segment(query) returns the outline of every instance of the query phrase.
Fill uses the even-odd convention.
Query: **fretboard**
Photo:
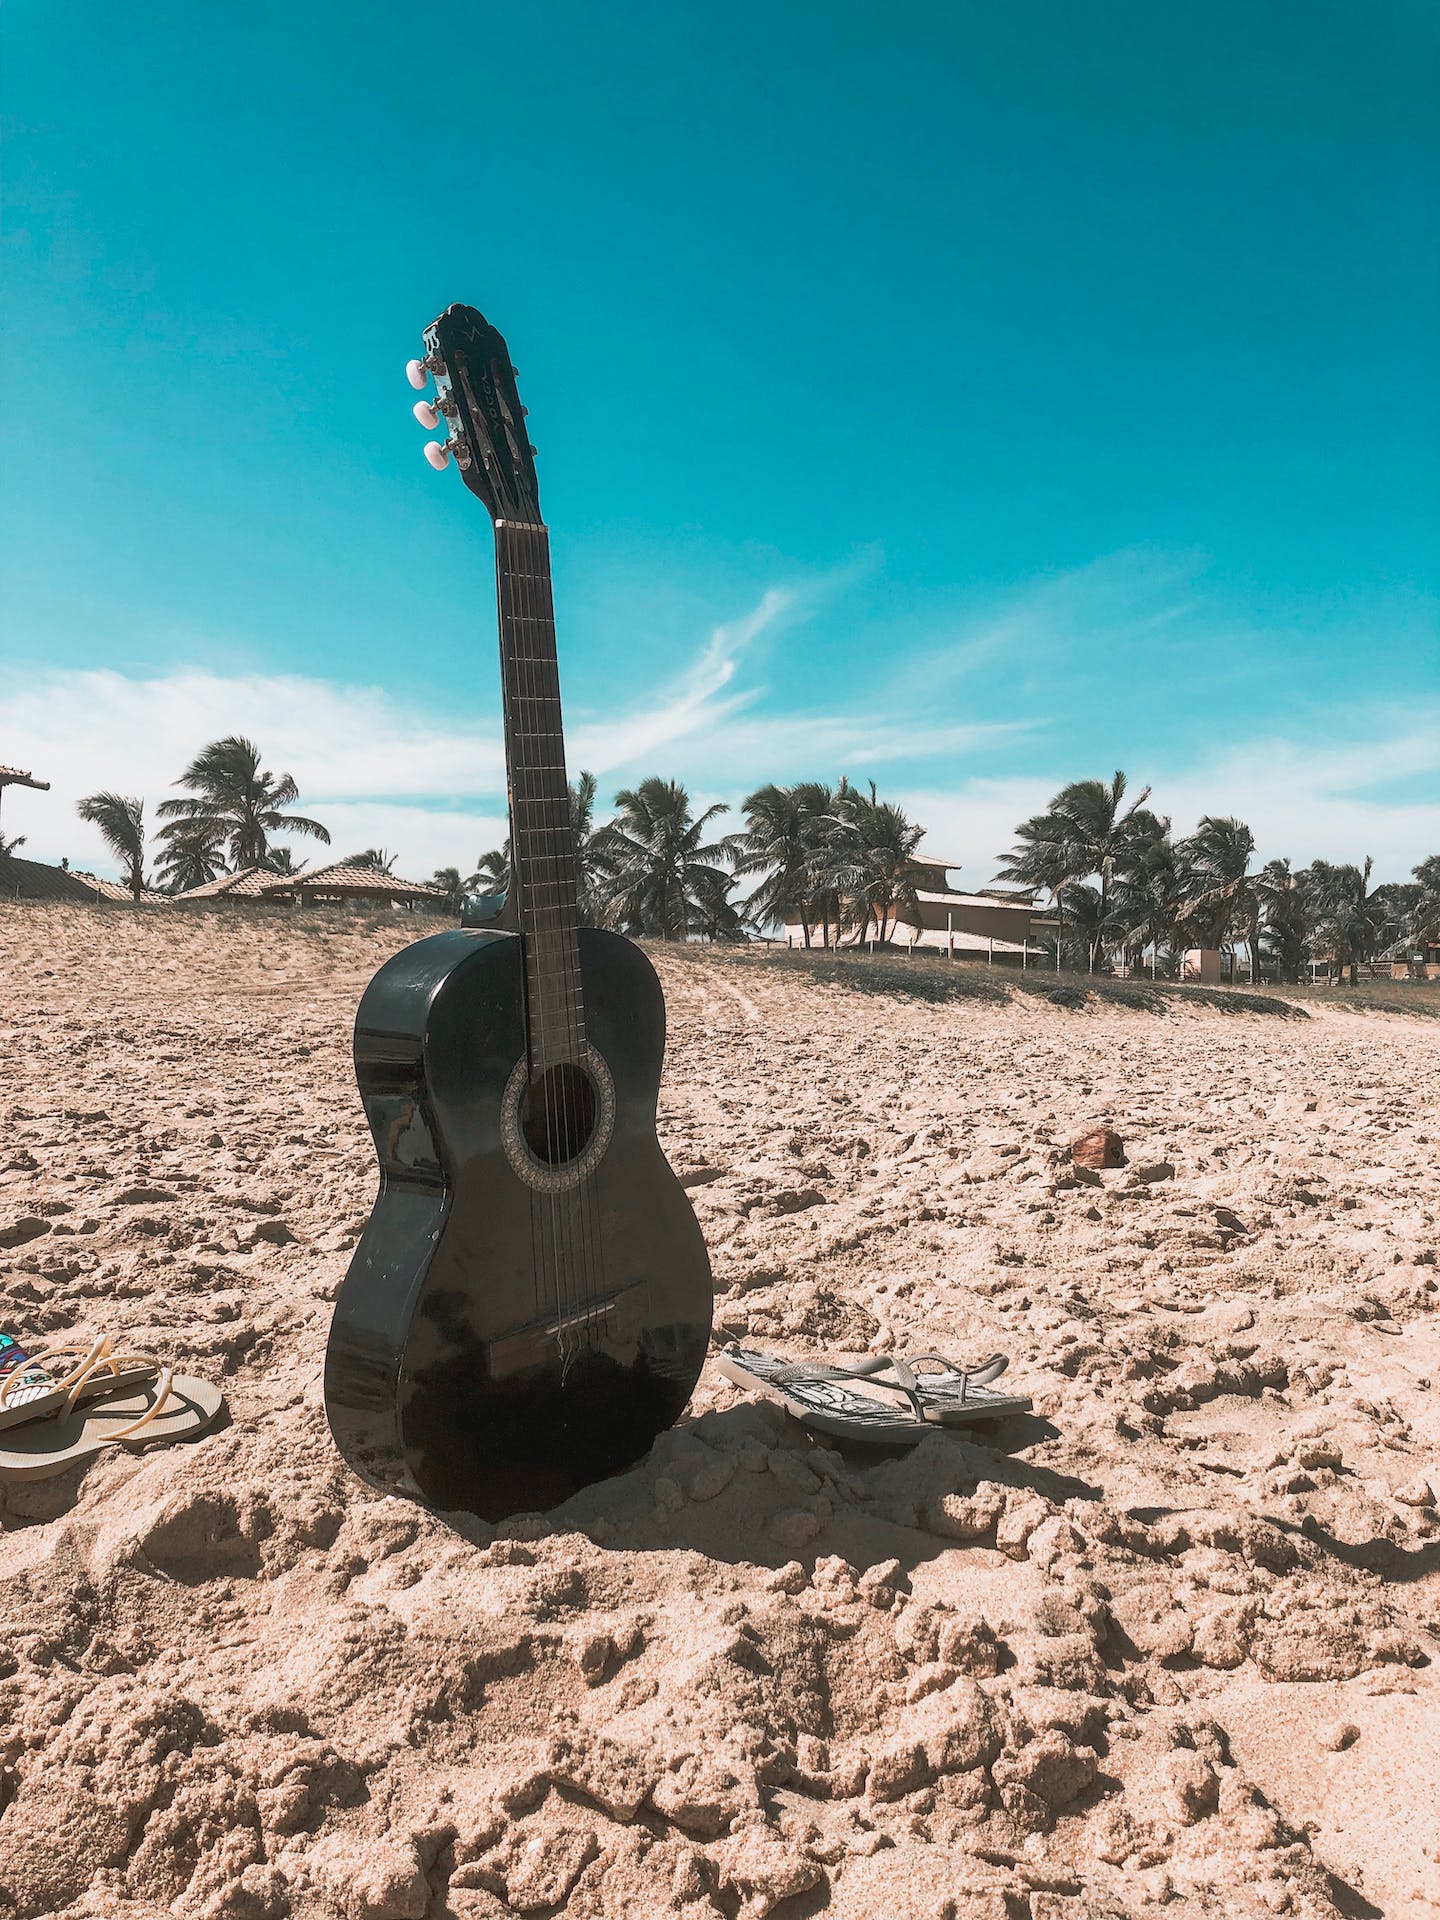
[[[585,1035],[578,952],[577,865],[564,754],[547,531],[543,525],[496,522],[500,645],[511,828],[511,875],[525,955],[528,1034],[533,1074],[582,1055]]]

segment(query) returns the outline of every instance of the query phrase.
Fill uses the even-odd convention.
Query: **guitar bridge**
[[[491,1377],[503,1378],[535,1365],[551,1365],[568,1344],[566,1336],[572,1336],[580,1346],[595,1338],[606,1342],[616,1334],[614,1315],[621,1303],[640,1307],[648,1290],[644,1281],[636,1281],[556,1315],[547,1316],[522,1325],[485,1344]]]

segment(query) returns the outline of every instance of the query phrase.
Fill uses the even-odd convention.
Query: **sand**
[[[232,1423],[186,1448],[107,1456],[54,1482],[0,1493],[1,1916],[481,1920],[498,1914],[958,1920],[1171,1914],[1428,1915],[1440,1911],[1437,1442],[1440,1022],[1322,1010],[1307,1018],[875,999],[737,956],[662,956],[672,1027],[661,1134],[697,1206],[715,1260],[717,1333],[797,1353],[1006,1349],[1037,1410],[989,1439],[936,1434],[899,1460],[838,1454],[707,1370],[689,1416],[640,1467],[545,1516],[465,1533],[351,1479],[328,1442],[319,1377],[331,1306],[375,1185],[348,1057],[348,1026],[364,980],[418,923],[409,919],[0,907],[0,1268],[5,1322],[33,1341],[107,1329],[224,1383]],[[1084,1125],[1104,1121],[1126,1140],[1127,1167],[1078,1177],[1065,1150]]]

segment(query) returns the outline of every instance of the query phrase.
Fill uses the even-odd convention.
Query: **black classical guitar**
[[[698,1223],[656,1140],[655,1116],[664,1042],[663,994],[649,960],[623,936],[582,926],[562,735],[548,547],[528,437],[505,342],[474,308],[455,305],[425,330],[426,357],[409,365],[411,384],[437,390],[415,410],[424,425],[447,424],[449,439],[425,448],[432,465],[455,464],[494,522],[512,856],[510,926],[444,931],[410,944],[382,967],[363,996],[355,1028],[356,1077],[380,1161],[380,1193],[337,1300],[324,1371],[329,1426],[347,1463],[375,1487],[490,1520],[551,1505],[636,1461],[687,1404],[707,1349],[713,1300],[710,1267]]]

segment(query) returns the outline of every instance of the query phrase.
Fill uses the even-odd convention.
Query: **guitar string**
[[[536,815],[546,840],[563,842],[559,851],[531,852],[537,908],[531,916],[531,975],[537,986],[534,1028],[539,1040],[539,1061],[532,1056],[531,1069],[539,1064],[547,1091],[555,1086],[558,1068],[559,1112],[546,1097],[546,1133],[551,1167],[561,1165],[561,1151],[575,1147],[580,1098],[572,1098],[570,1069],[580,1072],[581,1028],[577,901],[540,900],[540,891],[557,896],[579,881],[568,781],[562,797],[555,787],[564,766],[535,756],[520,783],[526,838]],[[582,1322],[589,1344],[601,1316],[594,1281],[604,1251],[593,1180],[584,1173],[565,1189],[563,1201],[550,1207],[557,1301],[573,1323]],[[559,697],[553,615],[543,607],[548,571],[543,523],[507,540],[507,548],[525,564],[511,568],[512,590],[527,630],[522,639],[531,647],[542,637],[549,643],[542,661],[539,650],[517,654],[516,684],[534,704],[546,703],[547,717],[558,723]],[[541,689],[541,672],[553,675],[555,684]],[[540,729],[516,728],[539,743]],[[550,1059],[563,1037],[564,1059]],[[559,742],[559,724],[547,732]],[[601,1103],[594,1097],[597,1123]]]
[[[554,639],[553,600],[547,535],[542,526],[533,536],[535,550],[534,571],[537,599],[546,609],[543,614],[548,642],[546,669],[554,675],[552,716],[559,759],[549,805],[555,815],[546,841],[558,843],[554,854],[547,854],[551,894],[554,898],[552,938],[564,1007],[566,1061],[560,1075],[565,1144],[582,1152],[587,1143],[578,1141],[581,1108],[577,1083],[572,1096],[573,1075],[587,1071],[580,1057],[583,1044],[583,1020],[577,927],[570,924],[574,905],[564,896],[576,882],[576,858],[567,771],[564,764],[557,648]],[[587,1213],[588,1176],[582,1171],[565,1191],[572,1265],[576,1278],[576,1317],[581,1323],[588,1346],[593,1316],[593,1258]]]
[[[521,726],[518,732],[529,737],[524,837],[532,843],[525,849],[536,906],[527,915],[531,923],[526,935],[527,978],[533,985],[534,1015],[531,1025],[531,1087],[542,1098],[548,1165],[553,1169],[558,1165],[560,1144],[558,1118],[551,1095],[553,988],[547,980],[548,954],[539,905],[542,872],[531,836],[534,817],[545,818],[544,779],[538,752],[539,730]],[[531,532],[528,526],[513,537],[524,613],[520,681],[532,706],[538,703],[540,661],[535,647],[536,599],[532,577]],[[546,1191],[554,1258],[554,1287],[556,1306],[556,1338],[560,1353],[562,1377],[568,1365],[565,1323],[573,1314],[574,1299],[562,1205],[553,1182]]]
[[[564,777],[561,810],[564,831],[558,835],[566,875],[556,893],[574,893],[574,900],[566,900],[566,966],[572,969],[572,985],[566,985],[570,1010],[570,1044],[576,1069],[588,1077],[593,1109],[593,1129],[600,1126],[604,1108],[599,1083],[581,1056],[589,1051],[584,1014],[584,974],[580,965],[580,853],[570,798],[570,782]],[[599,1224],[599,1200],[595,1186],[595,1168],[579,1176],[572,1192],[572,1210],[586,1293],[584,1321],[588,1343],[592,1348],[604,1315],[601,1303],[605,1297],[605,1240]],[[559,649],[555,648],[555,718],[562,756],[564,751],[559,674]],[[537,542],[543,544],[543,585],[550,586],[549,539],[542,531]],[[551,637],[556,630],[551,610]],[[571,1079],[566,1074],[566,1097]]]
[[[600,1125],[603,1105],[597,1080],[581,1056],[589,1050],[585,1028],[583,980],[579,948],[579,852],[564,754],[557,648],[554,643],[553,590],[546,532],[542,529],[535,534],[537,557],[535,569],[538,593],[550,600],[547,631],[550,638],[550,662],[554,675],[554,729],[561,756],[561,780],[553,801],[560,818],[553,823],[559,830],[548,837],[560,844],[552,869],[554,894],[564,895],[563,908],[554,917],[565,924],[556,937],[563,945],[564,985],[567,1013],[567,1049],[576,1072],[585,1076],[591,1088],[592,1132]],[[603,1287],[596,1284],[603,1273],[604,1244],[599,1221],[594,1169],[580,1172],[569,1191],[571,1224],[583,1293],[582,1318],[587,1345],[593,1347],[602,1316]],[[583,1109],[576,1081],[575,1114],[571,1113],[571,1074],[563,1075],[567,1139],[576,1140],[570,1129],[578,1125]],[[582,1152],[590,1141],[576,1142]]]
[[[523,749],[518,726],[508,754],[512,800],[510,869],[507,882],[515,903],[517,924],[521,929],[523,1036],[528,1084],[531,1073],[531,997],[526,967],[520,865],[517,851],[520,845],[524,779]],[[513,537],[507,524],[497,523],[497,560],[501,605],[506,619],[502,636],[502,679],[507,710],[518,713],[520,666]],[[530,1196],[532,1256],[532,1296],[537,1320],[542,1316],[546,1299],[543,1209],[532,1185]]]
[[[546,536],[542,525],[526,528],[526,600],[533,647],[531,684],[535,705],[545,705],[548,727],[535,729],[536,744],[545,741],[545,753],[536,759],[536,813],[543,831],[543,849],[532,862],[544,895],[535,924],[543,927],[543,941],[537,933],[537,971],[543,975],[544,1027],[543,1051],[550,1164],[555,1171],[554,1200],[567,1307],[567,1341],[573,1341],[582,1303],[581,1251],[574,1214],[573,1190],[563,1180],[574,1138],[569,1071],[575,1040],[561,904],[558,900],[560,859],[549,848],[562,822],[555,816],[563,809],[556,782],[563,781],[563,760],[557,765],[553,746],[559,745],[558,670],[555,659],[553,618],[546,608],[544,552]],[[568,809],[568,788],[562,805]]]
[[[526,1088],[520,1099],[526,1105],[539,1084],[538,1070],[545,1054],[545,1020],[537,924],[526,897],[525,865],[534,780],[529,747],[524,737],[522,700],[534,687],[534,676],[527,661],[525,627],[530,598],[524,581],[522,543],[517,529],[506,526],[507,573],[513,617],[511,622],[510,673],[515,721],[516,803],[512,828],[511,866],[521,932],[523,989],[526,1008]],[[557,1343],[562,1341],[561,1329],[566,1303],[559,1221],[552,1191],[541,1194],[532,1185],[532,1246],[536,1254],[537,1286],[544,1279],[546,1262],[545,1231],[549,1227],[549,1296],[554,1311]],[[554,1139],[547,1102],[545,1115],[547,1144],[553,1157]],[[538,1234],[533,1230],[537,1211],[540,1217]],[[521,1129],[522,1144],[529,1147]]]
[[[578,933],[578,858],[563,743],[557,647],[554,640],[553,599],[547,534],[542,525],[531,535],[534,551],[532,569],[536,599],[548,642],[546,668],[554,677],[552,714],[554,736],[560,757],[547,805],[551,815],[547,843],[557,843],[555,852],[546,854],[549,893],[554,897],[550,938],[564,1010],[566,1060],[560,1073],[564,1141],[579,1155],[589,1143],[578,1138],[582,1107],[575,1074],[589,1075],[584,1061],[583,982],[580,972]],[[576,1316],[590,1345],[600,1316],[594,1282],[599,1227],[591,1175],[582,1171],[565,1191],[571,1267],[576,1280]],[[599,1098],[594,1098],[596,1123],[599,1118]]]

